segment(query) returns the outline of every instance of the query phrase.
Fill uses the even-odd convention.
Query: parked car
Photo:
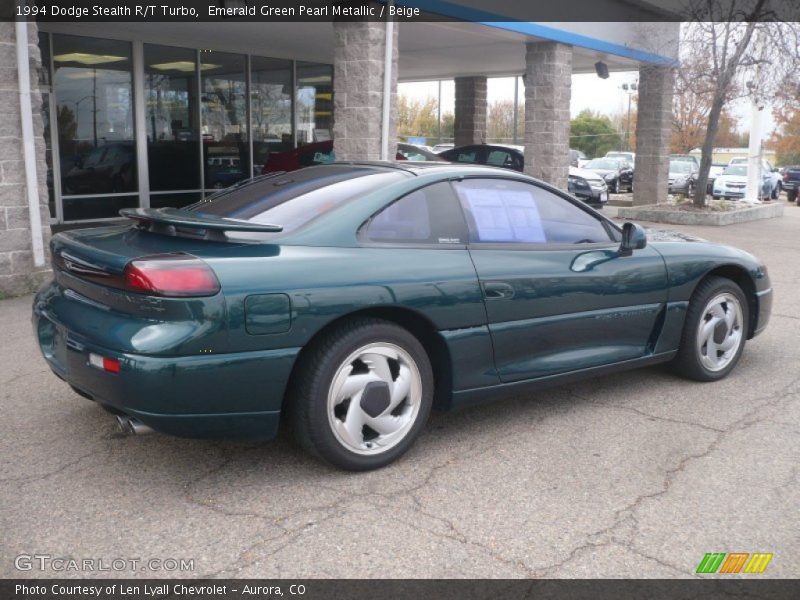
[[[674,194],[681,193],[679,194],[691,195],[694,190],[697,174],[695,166],[692,162],[680,160],[671,160],[669,164],[668,184],[669,193]]]
[[[782,187],[786,190],[787,196],[787,200],[791,202],[797,201],[798,197],[798,190],[800,187],[800,166],[789,166],[784,169],[782,183]]]
[[[267,160],[262,169],[262,174],[278,172],[291,172],[303,167],[333,163],[336,159],[332,140],[301,145],[289,151],[270,153]],[[395,160],[407,160],[398,150],[395,156]],[[407,144],[397,144],[401,146],[411,147]]]
[[[129,209],[121,212],[133,225],[71,230],[52,236],[54,279],[33,298],[33,330],[48,366],[80,395],[110,409],[125,428],[193,437],[274,437],[281,419],[288,420],[301,445],[339,468],[364,471],[386,465],[401,456],[421,433],[433,405],[446,409],[605,373],[669,361],[681,375],[700,381],[721,380],[735,368],[747,340],[765,330],[773,297],[765,265],[744,251],[700,241],[648,241],[645,229],[628,221],[622,227],[554,187],[508,169],[409,162],[334,164],[256,178],[183,209]]]
[[[726,165],[719,163],[712,163],[709,172],[707,184],[707,194],[712,194],[713,188],[713,184],[717,176],[719,176],[726,169]]]
[[[695,171],[699,171],[700,165],[698,159],[694,155],[686,154],[670,154],[670,162],[675,161],[682,161],[692,163]]]
[[[524,157],[521,148],[508,145],[490,144],[474,144],[454,148],[440,153],[441,158],[451,162],[484,165],[500,167],[522,172],[524,167]]]
[[[577,168],[583,166],[581,165],[587,161],[586,155],[582,151],[575,149],[570,149],[569,151],[570,165]]]
[[[595,173],[595,172],[570,166],[568,178],[568,189],[569,193],[593,207],[597,209],[602,209],[608,202],[608,188],[603,178]]]
[[[441,157],[451,162],[495,166],[512,170],[522,172],[524,167],[523,146],[477,144],[459,147],[442,153]],[[602,178],[593,172],[569,166],[568,191],[579,199],[596,208],[602,208],[608,201],[608,188]]]
[[[445,160],[439,155],[431,151],[426,148],[415,145],[404,143],[397,143],[397,149],[398,159],[402,159],[414,161],[425,161],[444,162]]]
[[[744,198],[746,191],[748,172],[748,165],[735,164],[734,165],[726,167],[722,174],[716,177],[713,187],[712,193],[713,199],[737,199]],[[760,199],[768,199],[771,197],[772,181],[770,174],[762,172],[762,181],[760,191]]]
[[[769,161],[762,159],[761,166],[762,176],[769,179],[769,193],[768,198],[777,200],[783,188],[783,179],[779,169],[773,168]],[[730,160],[729,166],[742,165],[747,166],[750,160],[746,157],[737,157]]]
[[[454,143],[440,143],[432,146],[432,152],[439,154],[454,147]]]
[[[605,158],[619,158],[623,159],[633,165],[635,164],[635,158],[636,154],[634,152],[626,151],[610,151],[606,153]]]
[[[598,158],[590,160],[583,168],[595,172],[603,178],[607,184],[611,193],[620,193],[623,188],[627,188],[628,192],[633,192],[633,178],[634,172],[632,163],[625,159],[620,157],[613,157],[609,158]]]
[[[74,159],[72,167],[67,170],[63,178],[65,194],[94,194],[136,191],[136,169],[134,148],[132,143],[109,143],[97,147]]]

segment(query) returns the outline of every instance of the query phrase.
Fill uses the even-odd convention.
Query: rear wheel
[[[795,202],[797,199],[798,193],[797,189],[790,189],[792,190],[787,190],[787,200],[790,202]]]
[[[433,376],[430,362],[424,349],[417,339],[405,329],[386,321],[371,318],[350,321],[333,330],[318,342],[304,359],[297,372],[290,400],[290,408],[295,434],[301,445],[313,454],[340,468],[357,471],[379,468],[395,460],[410,448],[429,416],[433,397]]]
[[[718,277],[711,277],[701,283],[690,301],[678,354],[673,363],[674,369],[683,376],[700,381],[714,381],[724,378],[736,365],[743,351],[747,335],[749,320],[747,301],[740,287],[729,279]]]

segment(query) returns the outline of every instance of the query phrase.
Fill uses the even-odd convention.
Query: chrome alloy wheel
[[[377,342],[361,347],[348,356],[337,369],[329,389],[327,402],[329,423],[336,439],[348,450],[363,455],[373,455],[383,453],[400,443],[412,428],[418,416],[422,399],[422,380],[418,367],[409,353],[402,348],[390,343]]]
[[[706,306],[698,327],[697,348],[702,365],[710,371],[720,371],[727,367],[735,358],[743,340],[743,313],[739,300],[731,293],[721,293],[710,300]]]

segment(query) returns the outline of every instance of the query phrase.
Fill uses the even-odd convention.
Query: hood
[[[597,171],[574,167],[570,165],[569,171],[569,175],[579,177],[586,179],[597,179],[599,175]]]
[[[615,170],[605,169],[597,169],[592,168],[588,169],[584,169],[582,170],[587,170],[601,176],[602,177],[609,174],[615,174],[619,171]]]
[[[716,177],[715,181],[721,183],[728,183],[747,184],[747,176],[723,174]]]
[[[649,242],[706,242],[707,240],[688,234],[672,230],[652,229],[646,229],[647,238]]]

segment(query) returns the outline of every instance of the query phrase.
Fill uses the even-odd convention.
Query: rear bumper
[[[41,304],[34,301],[33,328],[43,356],[54,373],[86,397],[138,419],[155,430],[183,437],[272,438],[277,431],[284,394],[299,348],[185,356],[149,356],[117,351],[100,346],[70,330]],[[110,373],[89,364],[89,353],[119,360],[120,373]]]

